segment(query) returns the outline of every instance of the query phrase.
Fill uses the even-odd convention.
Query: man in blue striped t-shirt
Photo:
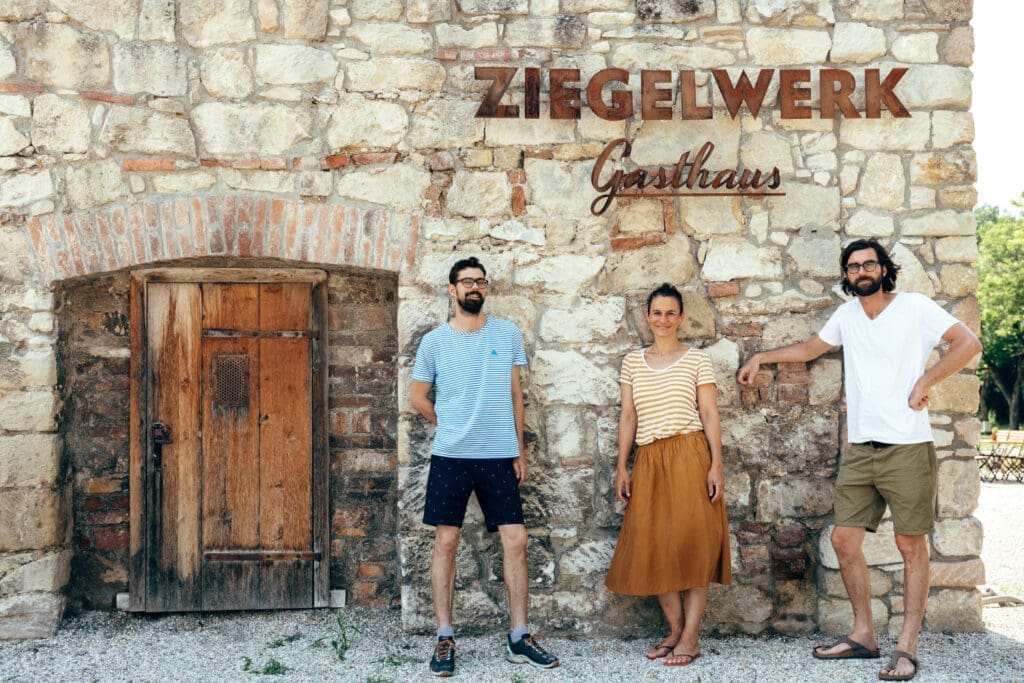
[[[431,331],[422,340],[415,359],[410,396],[412,406],[436,426],[425,499],[424,522],[435,527],[435,542],[430,575],[438,638],[430,665],[431,673],[444,677],[454,674],[455,656],[454,632],[451,619],[455,572],[455,558],[469,495],[475,492],[489,531],[498,531],[502,542],[505,581],[509,600],[510,630],[506,643],[507,660],[547,668],[558,666],[558,659],[545,651],[530,634],[527,624],[528,584],[526,554],[527,539],[519,487],[528,474],[523,441],[524,405],[519,369],[527,364],[521,332],[511,322],[482,313],[488,285],[485,268],[475,256],[457,261],[449,272],[449,295],[454,300],[455,317]],[[435,391],[434,401],[430,397],[431,386]]]

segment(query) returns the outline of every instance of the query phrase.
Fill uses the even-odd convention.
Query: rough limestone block
[[[893,582],[890,573],[876,569],[869,569],[870,592],[872,596],[882,597],[887,595],[893,590]],[[840,572],[831,570],[822,570],[824,592],[828,595],[847,599],[848,595]]]
[[[984,562],[979,558],[957,562],[930,562],[930,577],[929,584],[933,587],[974,588],[985,583],[985,571]]]
[[[438,42],[438,47],[445,48],[451,48],[472,49],[497,46],[498,40],[497,23],[490,22],[467,28],[456,24],[440,24],[434,27]]]
[[[853,613],[851,603],[847,600],[820,599],[818,603],[819,611],[818,624],[821,632],[830,635],[841,635],[849,633],[853,625]],[[870,603],[873,624],[876,631],[884,631],[889,621],[889,611],[886,605],[877,598],[871,598]]]
[[[766,247],[758,247],[741,238],[725,237],[716,237],[709,240],[707,253],[701,273],[704,281],[709,282],[748,278],[774,280],[781,276],[781,255],[777,249]]]
[[[224,98],[243,98],[248,96],[254,91],[254,80],[252,72],[246,61],[245,53],[241,49],[231,48],[217,48],[204,51],[202,55],[200,74],[201,81],[208,92],[215,97]]]
[[[747,31],[747,45],[752,61],[759,66],[779,66],[812,64],[825,62],[832,45],[832,41],[827,31],[810,29],[772,28],[753,27]]]
[[[558,566],[560,574],[570,576],[588,576],[601,572],[606,572],[615,548],[615,542],[611,540],[588,541],[563,554],[559,560]]]
[[[977,464],[972,460],[945,460],[939,464],[938,493],[938,513],[940,517],[963,517],[969,515],[976,509],[980,493],[980,480]]]
[[[406,19],[411,23],[434,23],[443,21],[447,21],[451,19],[451,3],[447,2],[437,2],[437,0],[407,0],[406,5]],[[439,25],[434,28],[439,30],[441,25]]]
[[[967,237],[948,237],[936,239],[934,244],[936,259],[941,262],[975,262],[978,258],[978,247],[977,238],[973,236]]]
[[[976,230],[976,224],[972,213],[951,211],[936,211],[924,216],[901,219],[901,231],[903,236],[941,236],[962,235],[974,237]]]
[[[794,518],[815,517],[827,514],[832,508],[832,487],[824,480],[813,478],[800,478],[792,475],[781,479],[762,479],[757,486],[757,509],[756,520],[761,521],[774,522],[784,518]]]
[[[59,88],[72,88],[77,90],[102,89],[110,83],[110,59],[107,41],[100,35],[81,32],[67,25],[41,22],[29,22],[16,26],[16,44],[24,59],[23,74],[26,79]]]
[[[65,527],[64,506],[60,495],[48,488],[18,488],[5,490],[0,497],[0,518],[7,520],[0,528],[0,552],[41,549],[59,544],[65,538]]]
[[[55,402],[52,392],[48,390],[42,391],[11,391],[0,394],[0,428],[7,431],[50,432],[55,430],[54,414]]]
[[[906,108],[911,111],[948,108],[955,109],[968,109],[971,101],[971,71],[966,68],[942,65],[916,65],[909,69],[899,83],[896,92]]]
[[[16,154],[26,148],[30,142],[29,138],[16,126],[14,120],[8,117],[0,116],[0,156],[11,156]]]
[[[117,161],[110,159],[67,167],[65,175],[66,196],[71,207],[78,209],[89,209],[116,201],[126,193],[120,165]]]
[[[194,157],[196,153],[195,140],[187,119],[178,116],[149,109],[120,106],[111,106],[100,132],[100,140],[106,145],[118,151],[157,155],[162,154],[174,154]]]
[[[411,119],[409,133],[409,143],[420,150],[449,150],[460,147],[470,147],[483,139],[484,120],[474,117],[479,101],[463,99],[437,98],[428,100],[418,105]]]
[[[646,294],[659,283],[665,281],[681,286],[689,283],[695,272],[695,262],[691,250],[691,240],[684,235],[677,234],[668,239],[666,243],[610,255],[607,272],[610,288],[615,293],[641,292]]]
[[[59,471],[59,440],[56,434],[20,434],[14,435],[0,436],[0,488],[50,486],[55,484]]]
[[[726,67],[736,64],[736,56],[732,51],[703,46],[684,46],[669,44],[653,44],[636,42],[625,44],[614,49],[609,62],[621,68],[635,72],[641,69],[663,69],[665,64],[686,64],[690,68],[703,70]],[[613,31],[606,31],[605,37],[615,37]]]
[[[879,153],[873,155],[869,158],[862,177],[857,197],[859,205],[872,208],[891,210],[901,206],[904,201],[906,193],[906,181],[902,161],[899,155]]]
[[[856,22],[841,22],[836,24],[833,33],[833,44],[830,55],[830,62],[837,64],[847,63],[864,64],[874,61],[886,54],[887,44],[885,33],[883,29]]]
[[[141,0],[139,16],[139,39],[144,40],[157,40],[167,42],[174,42],[175,38],[176,0]]]
[[[443,66],[434,60],[399,57],[380,57],[350,64],[347,68],[349,89],[358,92],[378,92],[396,90],[411,90],[440,91],[444,85],[446,74]]]
[[[50,637],[55,632],[60,622],[65,602],[64,596],[51,593],[32,593],[0,599],[0,640],[18,640]]]
[[[810,369],[811,375],[811,382],[809,392],[809,405],[826,405],[833,404],[840,400],[842,391],[842,362],[836,359],[822,359],[814,362]]]
[[[981,523],[973,517],[966,518],[955,518],[941,519],[936,522],[934,531],[932,536],[935,550],[945,557],[963,557],[978,556],[981,552],[983,541],[983,529]]]
[[[572,351],[563,351],[540,349],[534,356],[531,373],[536,391],[546,403],[563,403],[573,405],[605,405],[617,400],[619,393],[617,372],[611,368],[598,366],[594,358]]]
[[[338,64],[331,52],[303,45],[260,45],[255,48],[255,72],[258,79],[263,83],[271,85],[295,85],[310,84],[333,81],[338,71]]]
[[[890,151],[923,150],[927,148],[931,131],[931,126],[927,116],[922,114],[914,115],[910,118],[894,118],[887,113],[878,119],[860,119],[844,118],[840,121],[839,141],[858,150],[877,150]]]
[[[427,31],[399,24],[370,22],[355,24],[345,32],[345,38],[357,41],[367,46],[372,54],[411,55],[428,53],[433,47],[433,40],[431,34]]]
[[[340,197],[378,204],[401,210],[418,210],[424,200],[424,195],[430,184],[430,173],[416,164],[407,163],[390,165],[385,167],[369,167],[364,170],[350,172],[340,178],[337,185],[337,192]],[[447,281],[444,277],[436,282]]]
[[[931,389],[929,410],[936,413],[949,412],[965,414],[973,414],[978,409],[980,381],[974,374],[958,374],[945,379]]]
[[[837,271],[837,265],[841,251],[839,236],[830,230],[826,230],[823,235],[820,231],[814,231],[805,228],[787,249],[788,256],[793,260],[797,272],[813,276],[827,277],[834,276]]]
[[[851,237],[887,237],[894,234],[894,221],[891,215],[858,208],[850,217],[845,227],[846,234]]]
[[[360,20],[396,21],[401,18],[405,4],[404,0],[349,0],[348,5],[353,17]]]
[[[91,131],[90,110],[88,105],[79,100],[50,94],[43,94],[36,97],[34,101],[31,136],[33,145],[40,151],[83,154],[88,151]]]
[[[876,533],[866,533],[863,549],[868,566],[878,566],[900,564],[904,561],[896,546],[892,522],[885,520],[880,523]],[[824,530],[819,538],[819,554],[822,565],[831,569],[839,569],[839,564],[830,540],[833,526],[831,525]]]
[[[64,550],[45,554],[39,558],[23,564],[0,579],[0,597],[12,595],[18,593],[41,592],[55,593],[61,591],[67,583],[70,573],[70,566],[72,551]]]
[[[159,96],[179,96],[187,93],[187,55],[179,46],[136,42],[115,44],[113,52],[114,84],[116,91],[127,93],[135,93],[144,92]]]
[[[927,153],[915,155],[910,164],[911,176],[911,182],[916,185],[940,185],[952,183],[963,184],[971,184],[977,179],[977,160],[973,150],[969,149],[955,149],[947,152]]]
[[[240,43],[255,39],[256,35],[255,19],[251,11],[249,0],[221,0],[217,2],[208,2],[208,0],[178,0],[178,22],[182,37],[191,45],[197,47],[207,47],[213,45]]]
[[[892,50],[893,57],[902,62],[915,63],[934,63],[938,61],[938,54],[937,47],[939,40],[938,34],[931,32],[926,33],[918,33],[899,36],[893,41]]]
[[[971,112],[937,111],[932,113],[932,147],[937,150],[951,147],[955,145],[974,142],[975,134],[974,118]]]
[[[579,49],[583,44],[586,34],[586,26],[583,20],[577,16],[561,14],[553,16],[539,16],[509,19],[505,24],[504,41],[507,45],[516,46],[543,47],[570,49]]]
[[[680,215],[685,232],[699,236],[714,235],[742,234],[745,226],[745,219],[742,209],[742,203],[739,197],[715,197],[695,201],[684,199],[679,200]],[[662,207],[657,203],[648,201],[644,203],[660,214]]]
[[[329,0],[280,0],[280,22],[283,28],[285,38],[315,41],[322,41],[326,36],[328,22]]]
[[[890,250],[892,258],[901,268],[897,284],[897,291],[920,293],[932,298],[936,294],[934,285],[926,270],[917,257],[904,244],[898,244]],[[934,402],[929,407],[934,408]]]
[[[470,14],[527,14],[529,11],[529,0],[460,0],[459,6],[463,13]]]
[[[575,297],[564,297],[553,301],[540,317],[539,338],[546,342],[579,342],[602,341],[617,334],[623,326],[625,312],[625,300],[620,297],[605,297],[595,301],[579,300]]]
[[[972,266],[956,265],[948,265],[941,268],[942,293],[951,297],[958,297],[972,294],[977,291],[978,281],[977,271]]]
[[[710,585],[708,604],[704,619],[708,626],[719,631],[728,631],[755,635],[766,631],[772,612],[772,603],[762,591],[753,586],[734,583],[730,586]]]
[[[862,21],[888,21],[902,18],[904,10],[904,0],[839,0],[839,5],[855,19]]]
[[[576,219],[582,221],[591,221],[595,220],[589,209],[595,195],[590,184],[590,176],[592,169],[592,162],[566,163],[550,160],[528,159],[525,164],[528,192],[531,202],[527,207],[527,211],[530,216]]]
[[[962,590],[949,589],[936,591],[929,596],[924,617],[924,628],[929,631],[938,632],[981,632],[986,630],[982,614],[982,602],[980,593],[976,590]]]
[[[768,202],[772,228],[776,230],[798,230],[806,226],[818,229],[828,226],[838,226],[840,206],[840,196],[838,187],[822,187],[814,185],[790,183],[786,185],[786,197],[769,197]]]
[[[278,155],[288,153],[303,153],[308,147],[308,142],[313,136],[313,116],[307,108],[280,104],[245,104],[203,103],[193,110],[193,122],[199,138],[201,149],[208,155],[232,157],[249,154]]]
[[[113,31],[122,39],[130,39],[134,37],[136,21],[139,11],[140,0],[51,0],[52,5],[66,14],[76,22],[96,31]]]
[[[511,210],[511,187],[506,173],[498,171],[457,171],[448,192],[445,205],[449,213],[471,217],[508,215]]]

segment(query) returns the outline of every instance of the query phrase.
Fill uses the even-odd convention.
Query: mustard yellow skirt
[[[655,441],[638,449],[633,468],[631,494],[617,544],[605,582],[608,589],[619,594],[645,596],[708,586],[712,582],[729,585],[731,576],[728,524],[724,499],[712,504],[708,496],[706,478],[712,461],[703,431],[699,431]]]

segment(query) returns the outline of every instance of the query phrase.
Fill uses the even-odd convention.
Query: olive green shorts
[[[895,532],[904,535],[923,535],[932,532],[934,523],[937,483],[937,464],[933,442],[901,444],[876,448],[870,444],[851,444],[841,462],[834,494],[835,525],[859,527],[874,533],[888,505],[891,512]]]

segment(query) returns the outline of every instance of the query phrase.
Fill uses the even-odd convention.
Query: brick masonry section
[[[72,214],[48,214],[27,220],[25,231],[44,277],[49,282],[116,270],[152,262],[203,256],[265,257],[406,273],[412,267],[419,233],[420,217],[379,208],[371,209],[345,204],[310,204],[296,200],[276,199],[240,194],[225,194],[145,200],[134,204]]]
[[[329,490],[331,587],[348,589],[351,604],[387,606],[401,593],[397,548],[396,398],[397,364],[397,276],[393,273],[370,273],[334,268],[328,279],[328,405],[330,468]],[[128,590],[129,318],[128,271],[95,276],[57,287],[59,382],[63,404],[64,459],[71,469],[74,558],[67,593],[70,610],[113,608],[116,594]],[[253,262],[269,267],[285,265],[280,262]]]

